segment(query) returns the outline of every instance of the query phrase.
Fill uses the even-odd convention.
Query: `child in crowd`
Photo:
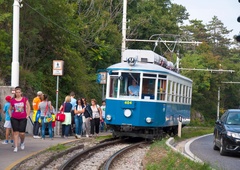
[[[102,102],[101,108],[102,112],[102,119],[100,123],[100,128],[101,132],[104,132],[102,131],[107,130],[105,123],[105,115],[106,103],[104,99]]]
[[[5,99],[8,102],[6,103],[5,103],[4,107],[3,112],[5,115],[5,119],[4,128],[6,128],[5,138],[6,138],[2,144],[7,144],[11,142],[12,146],[13,144],[13,132],[10,120],[10,115],[8,111],[10,106],[11,96],[6,96]],[[11,140],[10,142],[9,137],[9,135]]]

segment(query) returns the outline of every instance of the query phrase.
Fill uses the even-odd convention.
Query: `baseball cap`
[[[5,99],[6,101],[10,102],[12,98],[11,96],[6,96]]]
[[[42,95],[43,94],[42,91],[38,91],[37,94],[38,95]]]

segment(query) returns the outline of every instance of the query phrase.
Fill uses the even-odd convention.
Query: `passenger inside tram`
[[[132,82],[132,86],[131,84],[128,88],[129,94],[131,96],[139,96],[139,85],[138,85],[136,80],[133,79]]]

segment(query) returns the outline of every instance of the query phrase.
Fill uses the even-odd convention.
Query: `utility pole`
[[[123,0],[123,11],[122,26],[122,42],[121,55],[121,57],[126,48],[126,22],[127,18],[126,20],[127,14],[127,0]],[[121,58],[121,62],[123,62],[122,57]]]
[[[220,87],[218,87],[218,99],[217,112],[217,121],[219,119],[219,115],[220,105]]]
[[[14,87],[18,86],[19,84],[19,23],[20,13],[20,9],[22,6],[22,4],[20,4],[22,0],[14,0],[13,9],[13,38],[12,55],[12,60],[11,77],[11,86]]]

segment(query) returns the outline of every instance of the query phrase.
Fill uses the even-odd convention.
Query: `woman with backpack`
[[[83,105],[85,109],[84,115],[82,116],[84,116],[83,119],[83,123],[85,127],[86,131],[86,137],[89,137],[90,135],[90,127],[91,129],[90,121],[92,118],[92,112],[91,107],[87,102],[86,98],[82,98]]]

